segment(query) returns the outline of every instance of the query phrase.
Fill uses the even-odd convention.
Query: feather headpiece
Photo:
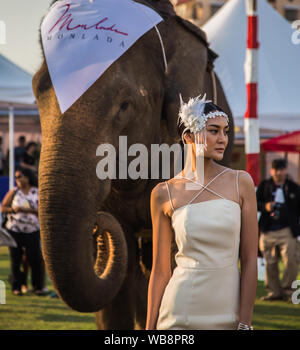
[[[213,111],[206,114],[204,112],[205,104],[213,101],[209,100],[206,100],[206,92],[200,100],[200,95],[194,98],[190,98],[188,102],[184,103],[180,93],[180,107],[178,119],[178,125],[184,124],[185,128],[182,134],[182,139],[184,144],[183,136],[186,130],[190,130],[190,132],[195,134],[205,128],[207,119],[209,118],[213,118],[217,116],[224,116],[229,124],[229,120],[227,114],[221,111]]]

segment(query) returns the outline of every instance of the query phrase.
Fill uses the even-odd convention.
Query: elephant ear
[[[183,17],[177,16],[176,17],[177,21],[183,26],[185,27],[191,32],[197,36],[200,41],[207,47],[209,46],[209,42],[208,44],[207,39],[206,33],[203,30],[196,26],[191,22],[182,18]]]
[[[181,140],[177,132],[177,124],[178,112],[180,104],[180,93],[185,103],[189,97],[196,96],[205,92],[204,87],[204,79],[206,71],[208,59],[208,44],[206,40],[206,34],[200,29],[190,22],[185,20],[178,16],[169,19],[167,24],[168,28],[167,31],[169,34],[167,44],[168,72],[166,78],[165,91],[161,124],[162,136],[162,141],[171,144]]]
[[[159,13],[165,20],[169,18],[171,16],[176,16],[176,13],[173,6],[169,0],[134,0],[134,1],[145,5],[150,7]]]
[[[180,136],[177,131],[177,122],[180,103],[180,93],[185,102],[190,98],[206,93],[206,98],[212,100],[222,108],[229,116],[230,125],[229,144],[224,155],[224,162],[229,162],[234,135],[234,126],[232,114],[218,76],[213,70],[214,65],[214,61],[219,55],[209,48],[205,32],[190,22],[176,15],[175,17],[168,21],[168,32],[172,33],[172,37],[177,37],[172,46],[168,45],[170,51],[168,63],[168,70],[161,123],[162,141],[166,143],[171,144],[180,140]]]

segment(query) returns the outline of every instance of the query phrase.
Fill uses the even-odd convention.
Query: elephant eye
[[[124,101],[121,105],[120,109],[123,111],[126,111],[127,107],[128,109],[129,103],[128,101]]]

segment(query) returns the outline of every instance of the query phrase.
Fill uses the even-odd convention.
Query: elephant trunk
[[[96,176],[95,163],[89,147],[67,147],[73,151],[69,152],[62,146],[58,146],[59,142],[52,142],[48,139],[44,141],[41,152],[39,172],[39,215],[41,230],[42,249],[48,273],[55,288],[60,296],[71,308],[81,312],[95,312],[99,310],[112,300],[119,290],[124,280],[127,268],[127,248],[124,234],[120,225],[112,215],[101,211],[97,218],[97,211],[107,196],[110,190],[110,180],[104,180],[100,182]],[[96,254],[96,261],[93,252],[93,229],[96,222],[98,225],[100,234],[105,234],[106,249],[108,254],[104,260],[102,253]]]

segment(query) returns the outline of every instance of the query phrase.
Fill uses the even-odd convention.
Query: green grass
[[[267,330],[300,330],[300,304],[295,304],[289,303],[282,301],[276,301],[268,302],[259,300],[260,297],[266,295],[266,291],[264,287],[264,283],[260,281],[258,282],[257,295],[254,309],[254,313],[252,322],[254,329]],[[283,263],[280,264],[281,276],[282,276]],[[298,274],[298,280],[300,280],[300,274]]]
[[[0,330],[96,330],[94,314],[87,314],[74,311],[67,306],[59,298],[50,298],[50,296],[37,296],[32,293],[21,296],[16,296],[12,294],[8,280],[8,276],[10,272],[10,265],[8,247],[0,247],[0,280],[4,281],[6,285],[6,304],[0,304]],[[53,289],[47,277],[48,284],[48,288],[53,291]]]
[[[6,304],[0,306],[0,330],[96,330],[94,314],[85,314],[74,311],[67,307],[62,301],[57,298],[51,298],[48,296],[40,297],[30,294],[19,297],[12,295],[8,281],[9,269],[9,261],[8,248],[4,247],[0,247],[0,279],[6,283]],[[254,311],[253,321],[252,323],[255,329],[268,330],[300,330],[300,304],[296,305],[281,301],[271,302],[260,301],[259,298],[267,293],[262,282],[258,282],[257,296]],[[50,283],[48,278],[48,289],[53,290]],[[280,266],[281,274],[283,266],[281,262]],[[297,279],[300,280],[300,272]]]

